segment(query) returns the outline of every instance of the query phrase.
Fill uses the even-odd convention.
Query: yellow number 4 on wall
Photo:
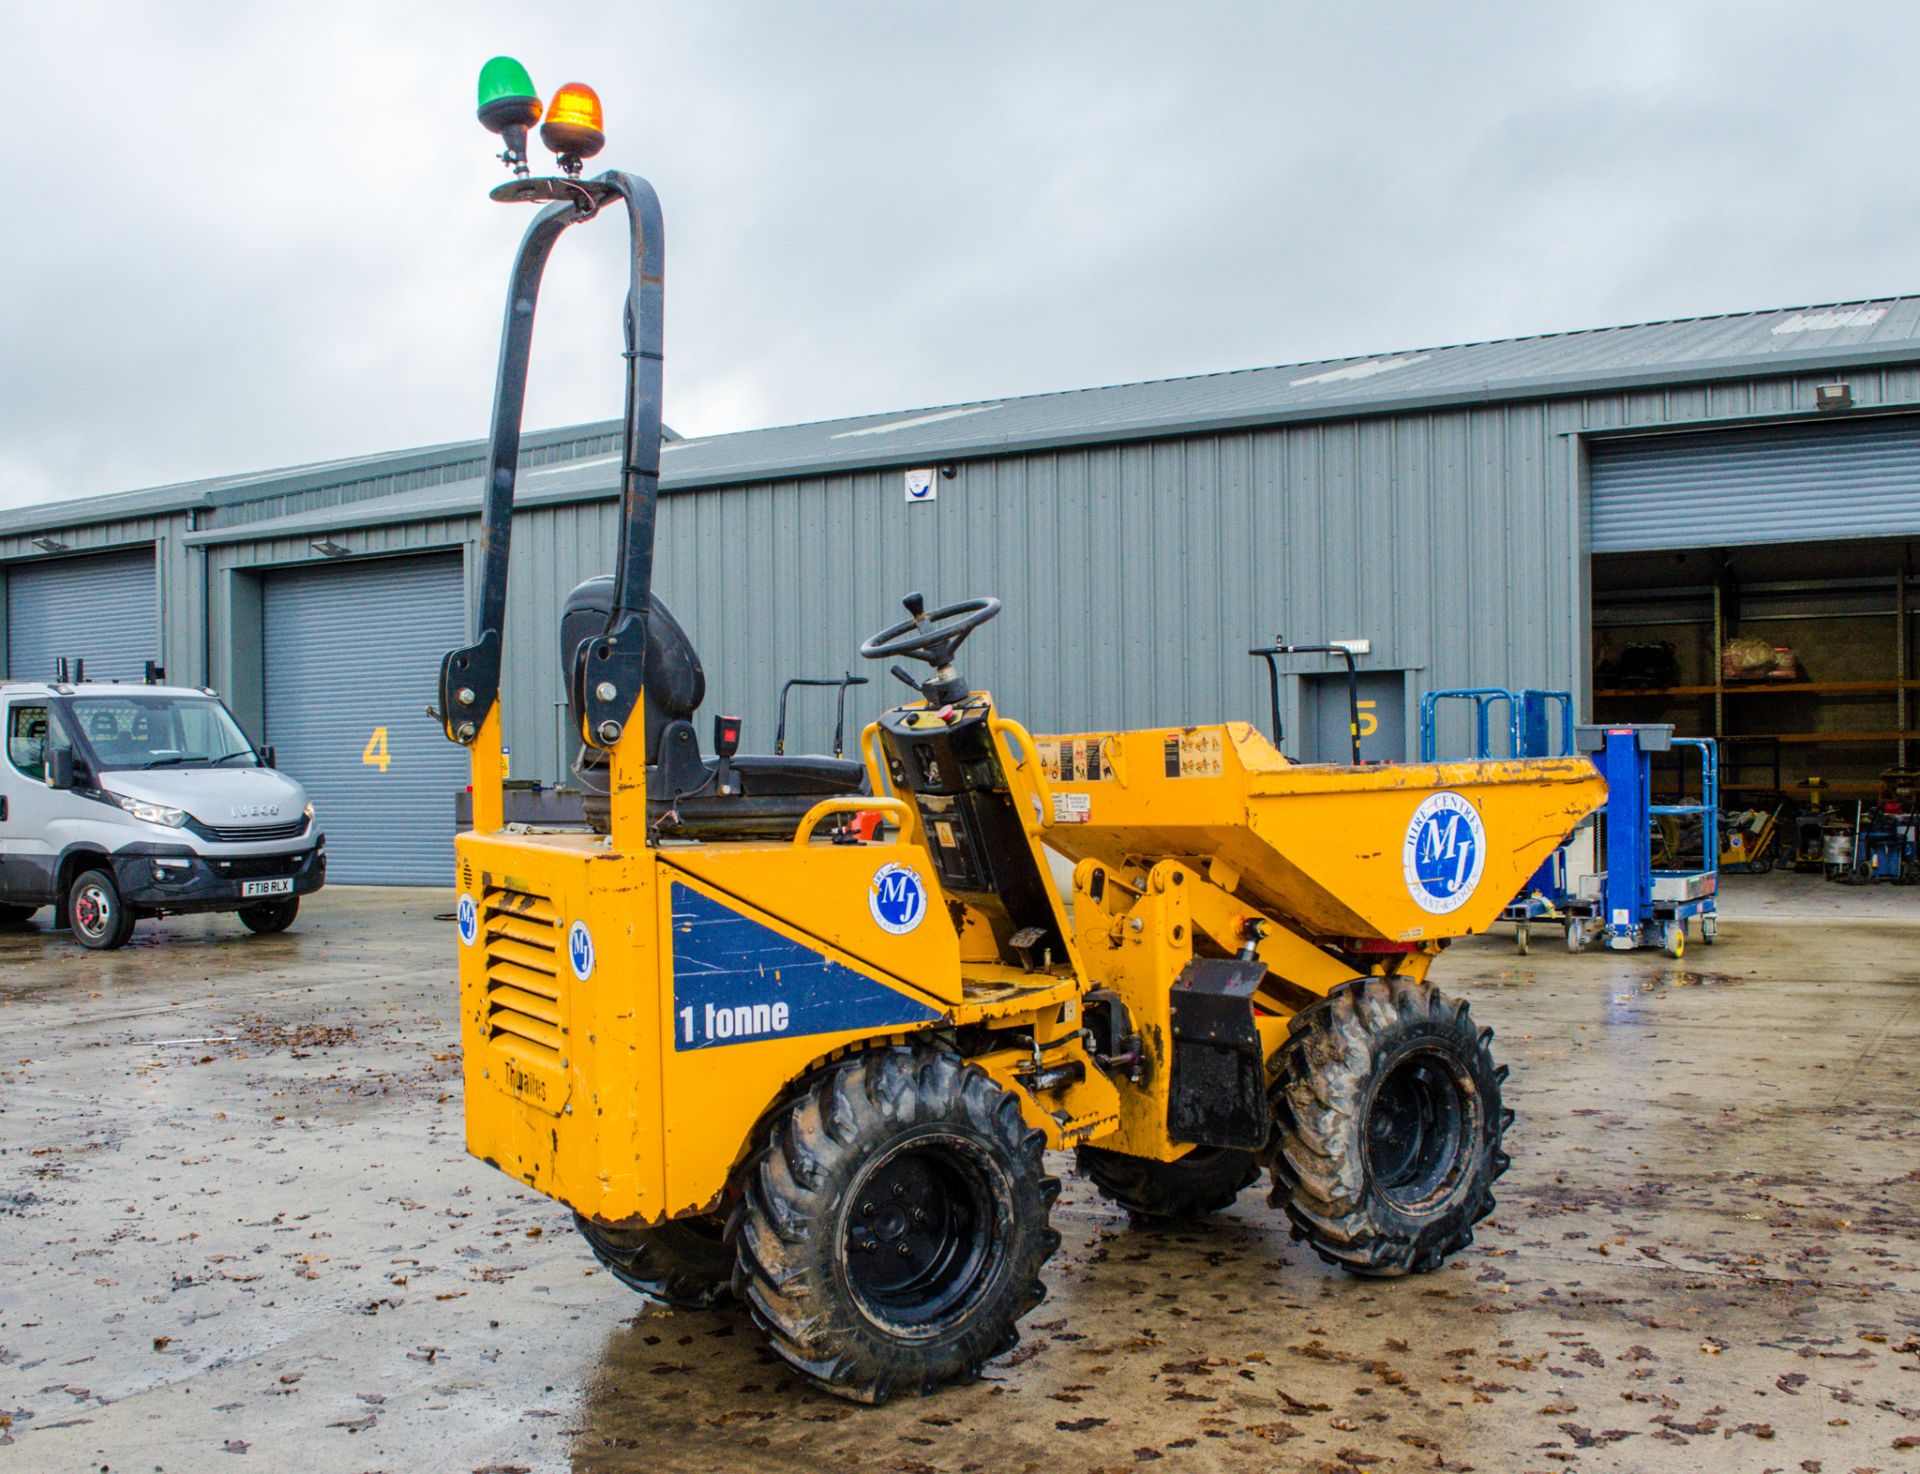
[[[362,759],[363,764],[377,766],[382,773],[386,772],[391,761],[388,745],[388,727],[382,726],[374,729],[363,752]]]

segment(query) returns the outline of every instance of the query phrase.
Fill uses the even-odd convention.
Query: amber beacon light
[[[583,83],[569,82],[553,95],[540,128],[541,140],[557,156],[562,169],[569,175],[578,175],[584,160],[600,152],[605,142],[602,106],[595,90]]]

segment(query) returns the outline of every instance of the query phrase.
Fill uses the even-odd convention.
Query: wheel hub
[[[1470,1166],[1469,1129],[1474,1113],[1472,1098],[1450,1061],[1431,1049],[1411,1052],[1390,1066],[1377,1085],[1366,1125],[1365,1149],[1369,1171],[1377,1190],[1394,1206],[1408,1210],[1426,1207],[1450,1193]]]
[[[89,886],[81,892],[74,905],[74,919],[88,934],[97,934],[104,929],[108,906],[106,899],[97,887]]]
[[[994,1255],[991,1201],[977,1169],[963,1154],[944,1145],[910,1144],[880,1159],[857,1185],[844,1239],[845,1263],[850,1286],[866,1311],[889,1324],[925,1327],[943,1319],[968,1300],[989,1275]]]

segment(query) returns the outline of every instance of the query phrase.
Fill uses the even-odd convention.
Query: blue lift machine
[[[1590,754],[1609,788],[1602,820],[1602,870],[1585,883],[1583,894],[1567,903],[1566,937],[1569,950],[1577,952],[1599,943],[1620,950],[1659,945],[1674,959],[1684,955],[1690,919],[1697,917],[1703,942],[1715,942],[1719,844],[1717,745],[1710,739],[1674,738],[1671,724],[1579,726],[1574,734],[1578,751]],[[1701,867],[1664,869],[1654,867],[1652,837],[1655,819],[1665,816],[1700,819]],[[1699,802],[1653,803],[1651,756],[1672,751],[1698,753]]]

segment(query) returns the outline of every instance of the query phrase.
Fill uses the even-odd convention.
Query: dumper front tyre
[[[1076,1165],[1103,1195],[1131,1213],[1145,1218],[1182,1220],[1224,1211],[1236,1201],[1240,1192],[1259,1176],[1260,1168],[1254,1153],[1245,1150],[1203,1146],[1172,1162],[1162,1162],[1096,1147],[1082,1146],[1076,1152]]]
[[[1047,1220],[1060,1184],[1045,1171],[1042,1134],[1025,1124],[1016,1098],[956,1055],[895,1045],[859,1055],[822,1071],[802,1092],[777,1108],[764,1144],[742,1170],[742,1192],[727,1229],[736,1257],[734,1288],[779,1356],[822,1389],[857,1402],[880,1403],[897,1394],[922,1395],[950,1380],[967,1378],[1018,1342],[1016,1322],[1045,1297],[1039,1271],[1061,1241]]]
[[[1272,1201],[1289,1217],[1295,1238],[1305,1240],[1323,1259],[1357,1275],[1392,1276],[1429,1271],[1472,1241],[1474,1226],[1493,1210],[1492,1184],[1510,1165],[1501,1141],[1511,1115],[1500,1103],[1506,1067],[1495,1065],[1489,1047],[1492,1030],[1475,1028],[1467,1005],[1424,985],[1393,977],[1355,979],[1291,1020],[1274,1094],[1277,1140]]]
[[[597,1224],[576,1212],[573,1222],[601,1264],[621,1283],[659,1305],[682,1309],[706,1309],[728,1294],[734,1260],[719,1220],[708,1218],[674,1220],[652,1227],[629,1229]]]

